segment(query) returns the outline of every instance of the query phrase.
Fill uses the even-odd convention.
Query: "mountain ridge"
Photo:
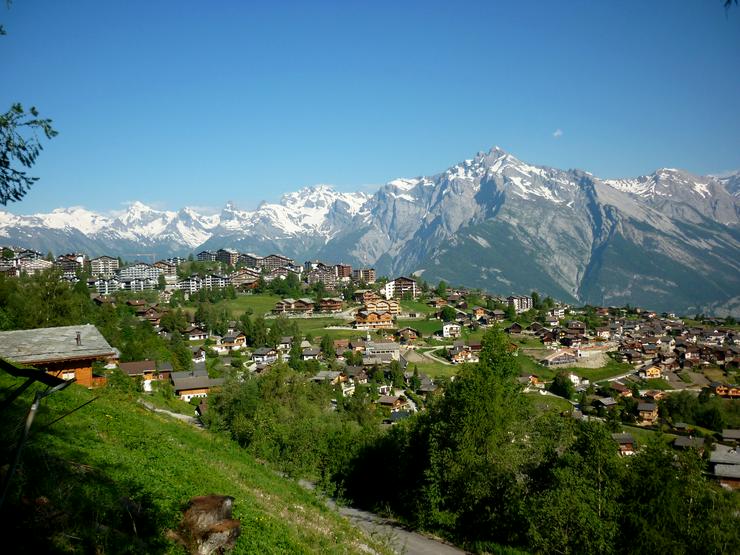
[[[438,279],[518,293],[535,287],[581,302],[630,302],[663,307],[677,300],[675,309],[740,311],[740,197],[737,192],[740,172],[717,176],[697,176],[683,170],[664,168],[637,178],[601,179],[586,171],[528,164],[496,146],[435,175],[393,179],[372,194],[336,192],[331,186],[319,185],[283,195],[278,203],[261,203],[256,210],[240,210],[230,202],[216,215],[204,215],[187,206],[177,211],[156,210],[136,202],[120,215],[105,216],[77,207],[24,217],[0,212],[0,242],[14,242],[46,251],[39,245],[70,245],[66,250],[91,249],[90,254],[136,252],[145,247],[163,255],[229,247],[256,252],[277,251],[298,259],[318,257],[361,265],[374,265],[381,274],[417,273],[432,281]],[[689,268],[702,279],[700,287],[684,269]],[[506,261],[516,259],[521,267],[513,269]]]

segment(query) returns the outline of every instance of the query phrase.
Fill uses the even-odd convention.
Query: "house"
[[[111,347],[94,325],[65,326],[0,332],[0,357],[24,366],[32,366],[53,376],[66,380],[74,380],[81,385],[90,388],[105,385],[105,377],[93,375],[92,367],[95,362],[106,363],[118,359],[118,352]]]
[[[221,341],[221,345],[231,351],[240,350],[246,346],[246,337],[243,333],[239,333],[235,335],[224,336]]]
[[[642,402],[638,404],[638,416],[641,424],[650,425],[656,422],[658,418],[658,406],[654,403]]]
[[[315,347],[303,348],[301,355],[301,359],[305,361],[308,360],[318,360],[321,353],[320,349]]]
[[[515,322],[512,325],[504,329],[504,332],[508,334],[518,334],[522,333],[523,329],[523,328],[519,323]]]
[[[356,329],[389,329],[393,328],[393,318],[390,312],[380,312],[360,310],[356,313],[353,325]]]
[[[699,453],[703,453],[705,440],[701,437],[683,436],[678,436],[673,443],[674,448],[686,450],[691,449],[696,449]]]
[[[617,382],[610,382],[610,387],[618,396],[628,398],[633,396],[631,389],[621,383]]]
[[[322,370],[315,375],[310,380],[317,382],[328,383],[332,385],[336,385],[342,382],[347,382],[347,376],[341,372],[338,371]]]
[[[491,311],[491,317],[492,317],[494,321],[499,322],[504,320],[505,318],[505,313],[503,310],[499,309],[495,309]]]
[[[319,311],[327,313],[337,313],[342,311],[342,299],[334,297],[324,298],[319,301]]]
[[[610,409],[617,406],[617,402],[613,398],[609,397],[604,397],[602,398],[598,398],[594,401],[594,405],[602,407],[606,409]]]
[[[278,351],[283,352],[287,352],[291,350],[293,340],[293,336],[284,336],[280,338],[277,347]]]
[[[453,364],[459,364],[469,362],[478,362],[478,356],[474,354],[470,347],[461,343],[459,344],[455,344],[449,352],[450,358]]]
[[[208,334],[202,329],[198,327],[191,327],[186,330],[183,334],[189,341],[194,341],[205,340],[208,338]]]
[[[260,364],[272,364],[278,360],[278,350],[268,347],[261,347],[253,351],[252,358],[253,362]]]
[[[662,371],[660,367],[656,365],[650,364],[645,364],[639,371],[639,376],[644,379],[658,379],[662,377]]]
[[[404,400],[400,397],[388,395],[380,395],[377,401],[380,406],[385,408],[389,408],[393,412],[400,410],[406,404]]]
[[[556,366],[573,364],[577,361],[578,357],[575,351],[568,349],[560,349],[556,351],[540,360],[540,363],[545,366]]]
[[[417,330],[413,328],[409,327],[405,327],[400,329],[396,332],[396,336],[403,342],[408,343],[412,343],[421,337],[421,333]]]
[[[383,299],[377,298],[375,299],[365,301],[363,310],[379,312],[388,312],[393,315],[399,315],[401,311],[400,304],[397,299]]]
[[[619,456],[627,456],[635,454],[635,442],[631,434],[627,433],[612,433],[612,439],[617,443],[619,451]]]
[[[441,308],[445,306],[447,306],[448,303],[446,299],[438,298],[440,297],[435,297],[427,301],[427,305],[433,308]]]
[[[344,368],[344,372],[348,379],[352,381],[357,384],[366,384],[368,381],[368,376],[366,370],[361,366],[347,366]]]
[[[224,378],[210,378],[204,367],[189,371],[179,372],[173,372],[171,375],[171,381],[176,395],[182,400],[188,402],[195,397],[206,397],[214,387],[218,387],[224,383]]]
[[[201,347],[195,347],[191,349],[192,355],[192,359],[193,363],[198,363],[205,362],[206,358],[206,352],[205,348]]]
[[[461,327],[459,324],[451,323],[445,323],[442,327],[442,336],[446,338],[455,338],[461,336]]]

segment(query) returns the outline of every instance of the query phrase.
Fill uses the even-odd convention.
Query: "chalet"
[[[459,324],[451,323],[445,323],[442,327],[442,336],[446,338],[455,338],[461,336],[461,327]]]
[[[479,319],[483,317],[488,315],[488,311],[484,308],[479,306],[476,306],[472,308],[472,317],[475,319]]]
[[[465,345],[462,341],[455,343],[448,353],[453,364],[458,364],[471,362],[478,362],[479,358],[478,356],[469,345]]]
[[[159,376],[155,361],[151,360],[142,360],[144,361],[124,362],[118,364],[119,368],[123,373],[132,378],[141,377],[144,382],[150,382],[153,380],[158,380]]]
[[[389,329],[393,328],[393,318],[390,312],[380,312],[360,310],[356,314],[353,326],[357,329]]]
[[[311,381],[323,383],[328,383],[331,385],[337,385],[342,382],[346,382],[348,378],[344,373],[338,371],[322,370],[312,377],[311,376]]]
[[[260,364],[271,364],[277,361],[278,357],[278,350],[268,347],[261,347],[253,351],[252,358],[253,362]]]
[[[277,302],[272,312],[276,314],[309,314],[313,313],[315,304],[311,299],[307,298],[293,299],[289,297]]]
[[[627,433],[612,433],[612,439],[617,443],[619,451],[619,456],[627,456],[635,454],[635,443],[634,439],[631,434]]]
[[[629,398],[633,396],[632,390],[623,384],[618,382],[610,382],[609,386],[618,396],[622,397]]]
[[[305,361],[308,360],[318,360],[321,353],[321,349],[314,347],[302,348],[301,359]]]
[[[186,330],[182,334],[190,341],[195,341],[204,340],[208,338],[208,334],[202,329],[198,327],[191,327]]]
[[[319,311],[327,313],[337,313],[342,311],[342,299],[334,297],[324,298],[319,301]]]
[[[405,343],[412,343],[420,338],[421,338],[421,333],[416,329],[409,327],[405,327],[400,329],[395,333],[399,340]]]
[[[222,339],[221,344],[226,348],[232,351],[240,350],[246,346],[246,337],[243,333],[239,333],[235,335],[224,336]]]
[[[189,371],[181,372],[173,372],[171,375],[171,381],[176,395],[182,400],[188,402],[193,398],[198,397],[206,397],[214,387],[218,387],[224,383],[224,378],[210,378],[205,368],[200,368]]]
[[[515,322],[512,325],[504,329],[504,332],[508,334],[518,334],[522,333],[523,329],[523,328],[519,323]]]
[[[603,398],[598,398],[593,401],[594,405],[599,406],[606,409],[611,409],[617,407],[617,402],[613,398],[609,397],[601,397]]]
[[[364,310],[368,311],[383,312],[388,312],[392,315],[399,315],[401,311],[399,301],[395,299],[379,299],[365,301]]]
[[[578,358],[577,353],[569,349],[560,349],[540,360],[540,363],[545,366],[556,366],[574,364]]]
[[[393,412],[400,410],[405,404],[405,400],[400,397],[393,396],[389,395],[380,395],[377,402],[382,407],[390,409]]]
[[[526,327],[526,331],[531,331],[529,332],[537,333],[544,329],[544,327],[541,323],[537,322],[533,322],[533,323]]]
[[[431,299],[426,304],[433,308],[441,308],[445,306],[447,306],[448,303],[446,299],[438,298],[440,297],[436,297]]]
[[[656,422],[658,418],[658,406],[654,403],[640,402],[637,409],[640,423],[646,425],[650,425]]]
[[[280,339],[277,345],[277,350],[281,352],[287,352],[291,350],[293,340],[293,336],[284,336],[280,338]]]
[[[595,333],[596,337],[608,341],[611,337],[611,332],[609,328],[610,327],[598,327],[600,328],[596,328]]]
[[[378,294],[371,290],[367,289],[359,289],[354,292],[353,296],[353,300],[360,303],[365,304],[368,302],[378,300],[381,298]]]
[[[206,358],[206,351],[204,347],[193,347],[191,350],[193,363],[198,363],[205,362]]]
[[[693,449],[699,452],[699,453],[703,453],[705,440],[701,437],[684,436],[680,436],[674,439],[673,444],[674,448],[685,450]]]
[[[730,385],[722,383],[717,382],[713,382],[709,385],[713,391],[717,396],[727,398],[740,398],[740,387],[736,385]]]
[[[639,369],[639,376],[644,379],[658,379],[662,377],[662,372],[660,367],[656,365],[651,364],[647,364]]]
[[[347,366],[344,368],[344,372],[350,381],[351,380],[357,384],[366,384],[368,381],[368,376],[366,370],[361,366]]]
[[[652,401],[658,401],[664,398],[666,394],[664,391],[658,390],[648,390],[642,393],[643,397]]]
[[[118,359],[118,353],[107,342],[94,325],[81,325],[31,329],[0,332],[0,357],[24,366],[32,366],[49,374],[65,380],[75,380],[83,386],[90,388],[105,384],[105,377],[93,375],[92,367],[95,362],[107,363]]]

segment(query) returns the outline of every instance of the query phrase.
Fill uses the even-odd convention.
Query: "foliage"
[[[560,372],[555,377],[549,389],[553,393],[567,399],[572,399],[575,394],[575,387],[569,376],[569,372]]]
[[[48,139],[55,137],[58,133],[53,129],[51,120],[40,118],[38,110],[32,106],[27,113],[20,103],[14,103],[7,112],[0,114],[0,204],[7,205],[7,203],[20,200],[28,191],[38,178],[27,175],[26,171],[18,168],[31,168],[35,162],[43,147],[39,137],[40,133]]]

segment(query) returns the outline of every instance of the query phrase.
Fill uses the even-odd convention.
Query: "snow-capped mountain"
[[[85,237],[88,250],[90,242],[97,243],[90,254],[105,252],[125,255],[145,248],[162,255],[192,250],[213,239],[220,248],[225,240],[238,247],[246,238],[254,237],[261,241],[276,241],[309,238],[313,241],[325,242],[335,235],[350,219],[359,213],[369,196],[363,193],[341,193],[324,184],[284,195],[277,204],[263,203],[254,211],[239,210],[233,203],[228,203],[217,215],[204,215],[187,206],[176,212],[157,210],[137,201],[129,205],[124,211],[107,215],[92,212],[80,207],[57,209],[50,213],[19,216],[0,211],[0,241],[25,245],[43,250],[50,248],[44,246],[51,233],[54,237],[55,252],[60,244],[69,243],[60,250],[76,250],[81,235]]]
[[[565,300],[606,304],[639,304],[658,309],[740,313],[740,173],[700,177],[681,170],[662,169],[644,177],[602,180],[582,170],[565,170],[529,164],[496,147],[435,175],[391,180],[372,195],[338,192],[327,186],[310,187],[283,196],[278,203],[263,203],[255,210],[239,210],[232,202],[212,217],[186,207],[176,212],[156,210],[136,202],[121,214],[99,215],[81,208],[58,209],[49,214],[18,216],[0,211],[0,243],[20,244],[44,251],[82,250],[92,255],[154,252],[161,256],[228,247],[265,254],[278,251],[300,260],[314,257],[376,267],[380,274],[416,274],[430,281],[445,280],[502,293],[537,291]]]

